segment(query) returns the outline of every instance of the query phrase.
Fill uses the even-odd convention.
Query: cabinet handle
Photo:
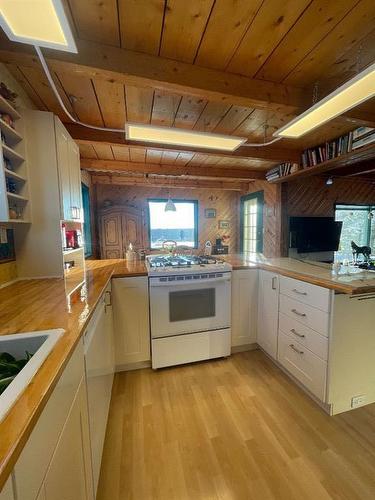
[[[294,344],[290,344],[289,346],[292,350],[301,355],[305,354],[304,353],[304,351],[301,351],[294,346]]]
[[[276,282],[277,278],[276,276],[272,278],[272,289],[274,290],[278,289],[276,287]]]
[[[293,289],[292,290],[292,291],[300,295],[306,296],[309,294],[306,292],[302,292],[298,290],[295,288]]]
[[[105,292],[105,305],[108,306],[112,306],[112,297],[111,290],[110,292],[109,290]],[[106,299],[108,298],[108,303]]]
[[[302,313],[296,310],[297,309],[292,309],[291,311],[295,314],[301,317],[306,317],[306,314],[304,313]]]
[[[293,327],[290,331],[297,336],[301,338],[305,338],[305,335],[303,334],[299,334],[301,333],[297,332]]]

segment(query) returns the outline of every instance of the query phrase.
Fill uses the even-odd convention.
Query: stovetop
[[[146,262],[150,274],[159,273],[176,274],[200,272],[204,269],[207,271],[213,270],[229,271],[231,270],[231,266],[223,260],[212,256],[207,256],[203,255],[199,256],[189,255],[157,255],[148,257]]]

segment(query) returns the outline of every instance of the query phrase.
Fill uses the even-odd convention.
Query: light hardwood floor
[[[258,350],[232,355],[229,359],[206,362],[156,371],[149,369],[116,374],[98,494],[98,500],[244,499],[249,500],[285,499],[312,500],[335,499],[362,500],[375,498],[375,404],[333,417],[328,416]]]

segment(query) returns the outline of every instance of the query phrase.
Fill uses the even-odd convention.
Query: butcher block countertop
[[[234,270],[256,268],[267,270],[303,281],[334,290],[339,293],[352,294],[356,294],[371,293],[375,292],[375,273],[363,271],[356,268],[350,268],[350,274],[340,274],[337,276],[333,275],[331,265],[319,263],[307,263],[307,262],[285,257],[275,258],[266,258],[261,254],[251,254],[247,255],[239,254],[234,254],[225,256],[225,260],[231,264]]]
[[[0,335],[58,328],[63,328],[65,332],[34,378],[32,383],[27,387],[0,425],[0,491],[16,462],[18,457],[79,340],[105,288],[112,277],[147,276],[147,270],[143,261],[130,262],[123,260],[104,260],[100,261],[87,261],[85,285],[67,297],[63,279],[21,280],[0,289]],[[361,273],[356,275],[333,277],[329,268],[308,264],[288,258],[267,259],[259,254],[248,256],[237,254],[224,257],[236,269],[261,268],[329,288],[342,293],[363,293],[375,291],[375,275],[370,273]]]
[[[104,260],[100,261],[86,261],[86,284],[67,298],[63,279],[22,280],[0,289],[0,335],[59,328],[63,328],[65,332],[36,375],[31,383],[22,394],[0,425],[0,491],[16,462],[18,457],[81,336],[103,292],[111,277],[148,276],[144,262],[128,262],[121,260]]]

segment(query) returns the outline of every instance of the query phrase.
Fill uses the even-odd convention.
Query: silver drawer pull
[[[305,338],[305,335],[303,334],[298,333],[293,327],[290,331],[297,336],[301,338]]]
[[[301,355],[305,354],[304,353],[304,351],[301,351],[298,349],[292,344],[289,345],[289,346],[292,350]]]
[[[295,309],[290,310],[295,314],[301,317],[306,317],[306,314],[305,313],[301,313]]]
[[[306,296],[308,295],[307,292],[302,292],[298,290],[295,288],[293,289],[292,290],[292,291],[300,295]]]

